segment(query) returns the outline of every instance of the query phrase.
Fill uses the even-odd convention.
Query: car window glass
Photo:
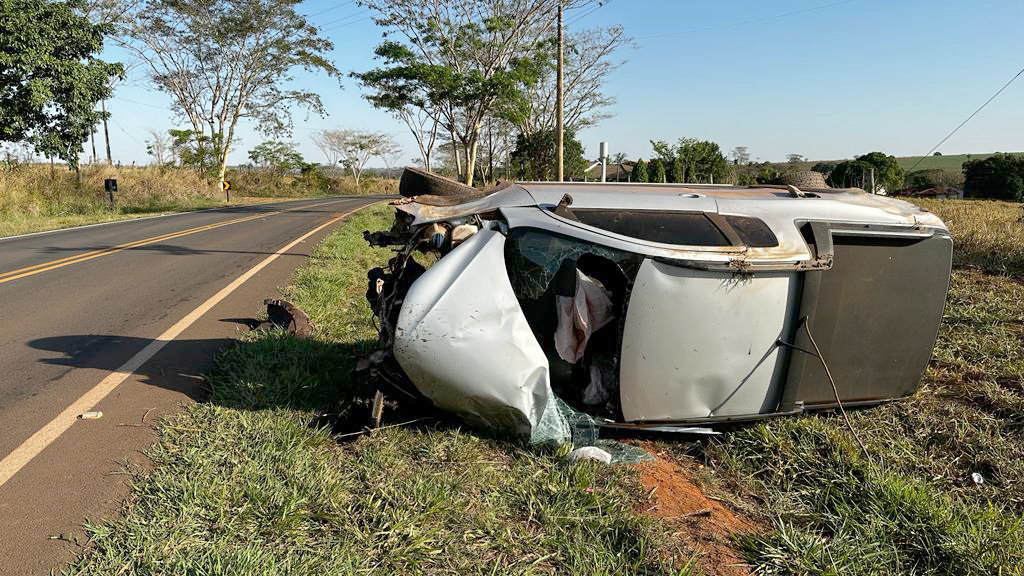
[[[574,209],[573,211],[577,219],[584,224],[636,239],[664,244],[694,246],[730,246],[729,240],[721,230],[702,213],[688,213],[684,212],[600,210]]]

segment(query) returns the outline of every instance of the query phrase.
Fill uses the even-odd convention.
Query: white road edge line
[[[55,233],[64,232],[109,225],[142,221],[159,218],[202,213],[211,211],[258,206],[262,206],[311,201],[326,198],[333,198],[341,200],[351,199],[346,197],[324,197],[320,198],[307,198],[286,200],[275,202],[230,205],[190,211],[174,212],[134,218],[129,218],[76,226],[34,232],[11,236],[0,236],[0,242],[22,238]]]
[[[78,415],[94,407],[137,370],[201,317],[257,273],[275,260],[312,235],[354,213],[378,202],[372,202],[331,219],[290,242],[244,273],[181,319],[79,398],[0,461],[0,486],[2,486],[75,423]]]

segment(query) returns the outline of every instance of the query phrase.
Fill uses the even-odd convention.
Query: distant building
[[[626,161],[621,163],[609,163],[607,167],[607,172],[606,181],[611,182],[628,182],[635,162]],[[602,168],[600,161],[594,161],[584,170],[585,181],[600,181]]]

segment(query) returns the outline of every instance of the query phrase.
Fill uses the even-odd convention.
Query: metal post
[[[562,0],[559,0],[557,14],[558,42],[557,83],[556,108],[557,108],[557,180],[560,182],[564,181],[564,139],[563,92],[564,88],[563,83],[563,68],[564,64],[563,59],[564,42],[563,19],[563,11]]]
[[[608,142],[601,142],[600,147],[601,175],[601,181],[602,183],[606,182],[607,170],[608,146]]]

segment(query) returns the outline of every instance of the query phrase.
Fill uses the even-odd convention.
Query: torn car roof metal
[[[951,270],[952,240],[938,217],[912,204],[854,189],[795,190],[777,187],[555,183],[512,183],[486,194],[463,190],[449,196],[414,195],[396,203],[396,226],[374,241],[399,247],[399,255],[374,277],[385,281],[369,294],[381,319],[381,351],[391,380],[404,379],[437,406],[463,415],[469,422],[543,441],[562,438],[570,432],[561,403],[615,426],[646,429],[679,428],[847,405],[868,404],[906,396],[915,391],[937,335]],[[427,270],[408,264],[415,251],[435,251],[442,257]],[[826,365],[836,380],[835,391],[824,374]],[[817,342],[818,356],[806,340],[811,333]]]

